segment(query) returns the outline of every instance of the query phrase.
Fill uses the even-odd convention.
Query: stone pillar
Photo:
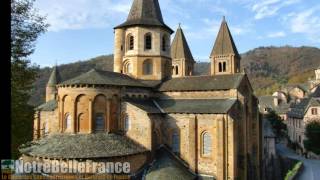
[[[221,115],[218,121],[218,125],[217,130],[218,138],[217,155],[217,159],[216,157],[217,163],[217,179],[219,179],[224,180],[225,178],[225,142],[225,138],[224,121],[224,117]]]
[[[91,99],[89,99],[88,111],[89,121],[89,133],[92,133],[93,131],[93,109],[92,108],[93,104],[93,100]]]
[[[77,103],[75,99],[73,98],[71,99],[72,105],[71,113],[72,121],[71,132],[73,133],[77,132],[75,130],[75,122],[77,118],[76,115],[76,103]]]
[[[106,129],[109,134],[111,130],[111,119],[112,121],[111,116],[111,100],[109,97],[107,100],[107,120],[106,127],[107,125]]]
[[[60,108],[59,113],[59,124],[60,132],[62,133],[64,129],[64,99],[61,99],[60,104],[60,105],[58,104]]]

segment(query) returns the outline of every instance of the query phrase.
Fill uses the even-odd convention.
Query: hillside
[[[287,46],[283,47],[262,47],[251,50],[241,55],[242,57],[241,63],[243,68],[245,67],[254,89],[258,95],[269,94],[283,85],[290,84],[300,83],[304,82],[313,76],[313,72],[314,68],[320,66],[320,49],[312,47],[294,47]],[[59,66],[59,70],[62,78],[62,80],[67,80],[90,70],[90,69],[94,68],[112,71],[113,67],[113,55],[107,55],[94,58],[87,61],[79,61],[74,63],[62,65]],[[30,104],[34,105],[38,105],[44,102],[45,96],[45,87],[51,71],[51,68],[44,68],[39,71],[39,76],[34,85],[35,87],[30,100]],[[195,75],[204,75],[209,74],[210,67],[208,62],[200,62],[195,65]]]

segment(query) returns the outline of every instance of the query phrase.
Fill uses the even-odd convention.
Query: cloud
[[[286,33],[282,31],[278,31],[280,32],[276,32],[270,33],[266,36],[269,38],[276,38],[285,37],[286,35]]]
[[[50,24],[49,31],[57,31],[74,29],[97,28],[101,28],[106,27],[114,22],[114,20],[118,19],[121,17],[126,17],[126,15],[130,9],[130,3],[126,0],[63,0],[40,0],[35,2],[35,7],[39,10],[40,14],[47,15],[47,22]]]
[[[257,20],[276,15],[280,9],[291,5],[300,2],[300,0],[284,0],[286,1],[280,0],[262,0],[258,2],[252,4],[251,9],[255,14],[254,18]]]
[[[289,25],[290,30],[294,33],[302,33],[306,35],[312,42],[315,42],[320,43],[320,36],[319,32],[320,28],[320,16],[319,12],[320,10],[320,6],[315,6],[315,7],[296,13],[291,13],[286,17],[284,19],[285,23]]]

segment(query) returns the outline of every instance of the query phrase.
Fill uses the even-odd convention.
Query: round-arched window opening
[[[130,127],[130,120],[128,115],[125,115],[124,120],[124,130],[125,132],[129,131]]]
[[[211,136],[208,132],[204,132],[202,136],[202,155],[207,156],[209,156],[211,154],[212,150],[212,143]]]
[[[172,135],[172,151],[175,153],[179,153],[180,151],[180,137],[178,132],[174,132]]]
[[[145,50],[151,50],[152,48],[152,34],[151,33],[147,33],[145,36]]]
[[[104,113],[96,113],[95,118],[95,131],[104,131],[105,129],[105,122]]]
[[[71,130],[72,120],[72,118],[70,114],[68,113],[66,113],[65,118],[65,130]]]

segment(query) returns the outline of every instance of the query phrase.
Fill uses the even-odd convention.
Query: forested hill
[[[308,80],[308,78],[313,78],[315,68],[320,66],[320,49],[312,47],[294,47],[287,46],[283,47],[260,47],[249,51],[241,55],[242,57],[241,63],[243,67],[245,67],[252,84],[258,95],[269,94],[283,85],[290,84],[302,83]],[[79,61],[74,63],[61,65],[58,67],[63,81],[69,79],[88,71],[93,68],[94,68],[112,71],[113,67],[113,56],[111,55],[102,56],[96,57],[86,61]],[[39,76],[34,85],[35,87],[30,100],[30,104],[34,105],[38,105],[44,102],[45,96],[45,87],[51,72],[51,68],[42,68],[39,72]],[[209,62],[198,62],[195,66],[195,75],[204,75],[209,74]]]

